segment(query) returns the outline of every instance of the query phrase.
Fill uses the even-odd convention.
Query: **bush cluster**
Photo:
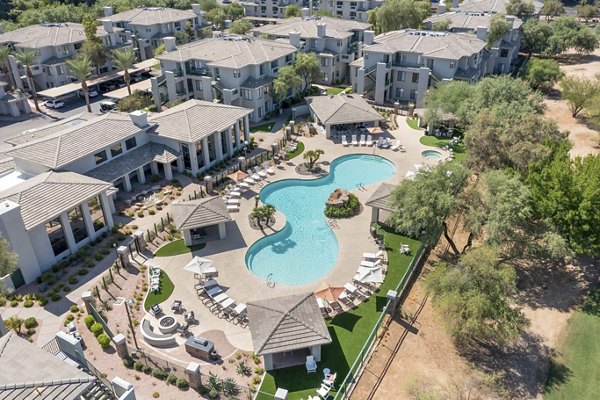
[[[349,199],[347,203],[340,207],[327,205],[325,208],[325,215],[329,218],[349,218],[354,216],[358,214],[360,210],[361,205],[358,199],[353,193],[348,194]]]

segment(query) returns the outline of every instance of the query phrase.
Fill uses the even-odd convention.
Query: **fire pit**
[[[169,334],[175,332],[179,326],[179,324],[174,317],[170,316],[162,316],[158,321],[158,326],[161,333],[165,334]]]

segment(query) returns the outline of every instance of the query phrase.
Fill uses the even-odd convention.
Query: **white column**
[[[85,203],[80,204],[81,209],[83,218],[86,228],[90,240],[94,240],[96,237],[96,233],[93,225],[93,221],[89,209],[88,202],[83,202]]]
[[[250,139],[250,132],[249,121],[249,117],[247,114],[244,118],[244,141],[249,141]]]
[[[143,184],[146,182],[145,176],[145,173],[143,167],[139,167],[136,172],[137,172],[138,183]]]
[[[185,229],[182,231],[184,238],[184,242],[186,246],[191,246],[192,244],[192,242],[191,233],[189,229]]]
[[[206,137],[202,139],[202,146],[203,156],[205,164],[205,167],[209,167],[210,165],[210,158],[208,144],[208,137]]]
[[[226,227],[224,222],[218,224],[219,238],[222,240],[226,238]]]
[[[213,139],[215,143],[216,153],[216,161],[219,162],[223,160],[223,149],[221,135],[222,133],[218,131],[213,134]]]
[[[177,160],[177,168],[179,173],[183,173],[185,169],[183,158],[181,155]]]
[[[77,247],[75,239],[69,221],[68,214],[66,211],[60,214],[60,220],[66,240],[68,246],[70,250],[73,254],[77,252]]]
[[[114,225],[112,215],[115,211],[114,204],[112,197],[109,198],[105,192],[100,193],[100,199],[106,225],[110,230]]]
[[[232,129],[231,127],[227,129],[225,133],[226,137],[227,152],[230,157],[233,155],[232,135]]]
[[[159,173],[157,162],[153,161],[150,163],[151,173],[154,175],[158,175]]]
[[[236,121],[236,122],[234,126],[235,138],[235,142],[233,145],[236,150],[239,148],[240,140],[240,120]]]
[[[165,163],[167,164],[163,164],[164,169],[165,173],[165,178],[168,180],[173,180],[172,167],[170,163]]]
[[[124,183],[125,191],[131,192],[132,190],[131,182],[129,176],[129,174],[126,174],[123,178]]]
[[[199,168],[198,163],[198,159],[196,151],[196,147],[195,143],[190,143],[192,144],[188,144],[188,146],[190,150],[189,152],[190,156],[191,170],[192,175],[195,176],[198,172]]]

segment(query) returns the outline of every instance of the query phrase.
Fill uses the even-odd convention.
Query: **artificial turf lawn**
[[[297,142],[297,146],[295,151],[293,152],[288,153],[288,160],[290,160],[298,156],[304,151],[305,147],[303,143],[301,142]]]
[[[420,143],[427,146],[437,147],[441,148],[449,143],[451,139],[449,138],[439,138],[435,136],[422,136],[420,139]],[[458,145],[453,147],[454,153],[454,158],[453,162],[461,162],[467,158],[467,153],[463,142]]]
[[[160,248],[156,251],[155,256],[159,257],[163,257],[174,256],[183,254],[203,249],[207,245],[204,243],[202,243],[190,246],[186,246],[184,240],[180,239],[167,244]]]
[[[326,94],[329,95],[337,95],[342,92],[349,88],[345,87],[331,87],[326,89]]]
[[[316,373],[307,374],[305,366],[303,365],[267,372],[260,389],[257,400],[272,400],[277,387],[288,389],[288,400],[305,399],[310,395],[315,396],[323,378],[322,369],[329,368],[332,373],[337,373],[335,388],[339,388],[359,354],[380,316],[387,302],[386,294],[389,289],[395,290],[402,277],[408,268],[420,245],[418,241],[407,238],[388,230],[385,234],[385,242],[389,263],[386,277],[384,282],[379,289],[367,300],[354,309],[326,321],[333,342],[322,347],[322,358],[318,365],[318,369]],[[399,250],[401,243],[410,245],[411,255],[400,254]]]
[[[268,123],[262,124],[257,126],[251,127],[250,130],[251,133],[260,132],[272,132],[272,129],[275,124],[275,122],[270,122]]]
[[[159,304],[167,300],[174,291],[174,285],[164,270],[162,270],[161,273],[159,287],[159,291],[155,292],[150,291],[144,303],[144,307],[147,312],[150,308],[150,307],[156,304]]]
[[[421,129],[418,124],[418,120],[414,118],[407,118],[406,121],[410,128],[417,130],[421,130]]]

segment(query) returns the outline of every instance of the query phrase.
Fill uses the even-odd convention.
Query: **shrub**
[[[38,324],[37,320],[33,317],[29,317],[24,320],[24,325],[26,329],[34,328],[38,326]]]
[[[252,371],[250,367],[244,362],[246,361],[240,361],[237,366],[237,372],[239,375],[248,376],[250,375]]]
[[[133,359],[130,357],[126,357],[122,359],[123,363],[123,364],[126,368],[130,369],[134,368],[134,364],[135,366]]]
[[[91,327],[95,324],[95,320],[93,316],[92,315],[88,315],[84,317],[84,322],[87,328],[91,331]]]
[[[64,292],[70,292],[71,290],[72,289],[68,286],[65,286],[63,289]]]
[[[23,305],[25,308],[29,308],[33,306],[34,304],[34,302],[32,300],[28,299],[26,300],[25,300]]]
[[[68,283],[71,284],[77,284],[79,281],[76,277],[72,276],[68,278]]]
[[[149,366],[144,364],[142,368],[142,372],[147,373],[145,374],[150,374],[152,372],[152,368]]]
[[[86,268],[91,269],[95,267],[95,266],[94,262],[90,259],[86,259],[83,264]]]
[[[103,333],[103,327],[100,323],[96,322],[91,326],[90,330],[93,334],[96,338],[97,337]]]
[[[357,197],[354,194],[350,193],[348,195],[349,199],[347,203],[340,207],[327,205],[325,208],[325,215],[329,218],[348,218],[356,215],[360,210],[360,203]]]
[[[149,215],[155,215],[156,211],[155,213],[155,210],[150,209],[149,211]]]
[[[103,333],[98,336],[97,337],[98,342],[103,349],[104,349],[110,346],[110,341],[111,343],[110,337],[105,333]]]
[[[103,254],[99,252],[95,252],[94,255],[94,259],[97,261],[101,261],[104,257],[104,255]]]
[[[37,331],[33,328],[29,328],[31,329],[27,329],[27,335],[30,336],[34,335],[36,332]]]
[[[208,394],[211,399],[215,399],[219,396],[219,392],[214,388],[210,390]]]
[[[1,296],[0,299],[0,307],[1,307],[5,306],[7,301],[5,297]]]
[[[254,371],[256,374],[261,375],[264,373],[264,368],[260,367],[256,367]]]
[[[142,371],[144,366],[143,362],[137,361],[133,364],[133,368],[137,371]]]
[[[153,398],[159,398],[160,396],[159,392],[153,392],[153,395],[152,393]]]
[[[139,211],[137,214],[137,215],[139,218],[143,218],[144,217],[144,213],[143,211]]]
[[[52,301],[56,302],[60,300],[61,299],[61,295],[57,293],[52,293],[50,297]]]
[[[175,375],[171,374],[167,376],[166,382],[169,384],[175,384],[177,380],[177,377]]]
[[[76,305],[72,305],[69,309],[71,313],[76,313],[80,311],[78,306]]]
[[[38,302],[40,306],[44,306],[48,303],[48,299],[44,296],[39,296],[38,298]]]
[[[55,282],[56,278],[54,273],[50,271],[46,271],[48,272],[44,272],[41,277],[42,282],[49,284],[51,284]]]
[[[187,390],[189,387],[189,382],[184,379],[179,378],[179,379],[176,380],[176,386],[181,390]]]
[[[66,320],[70,322],[74,320],[75,317],[71,314],[69,314],[68,316],[67,314]]]
[[[256,385],[260,383],[261,381],[261,377],[258,375],[254,375],[252,379],[252,382]]]
[[[77,270],[77,274],[81,276],[84,275],[86,275],[88,272],[89,271],[85,268],[81,268]]]
[[[167,378],[168,374],[164,371],[158,368],[152,370],[152,376],[160,380],[164,380]]]

